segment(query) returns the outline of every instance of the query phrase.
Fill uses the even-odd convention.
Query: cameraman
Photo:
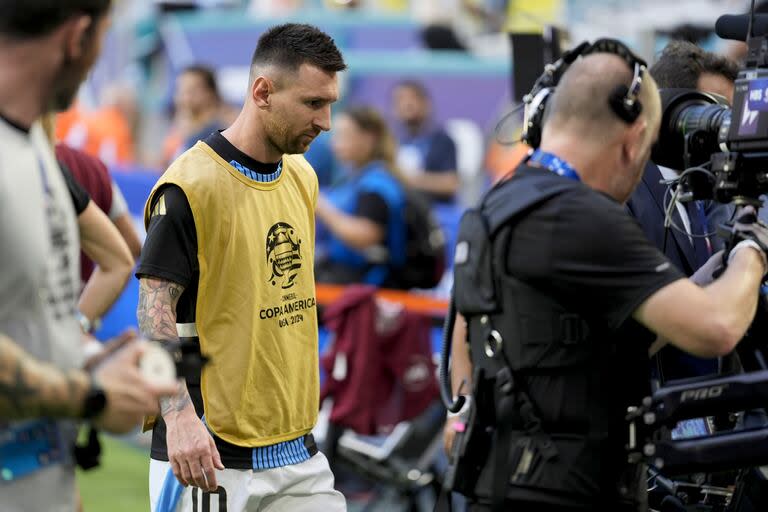
[[[677,178],[682,169],[672,169],[648,161],[642,179],[627,204],[630,214],[637,219],[646,236],[660,249],[675,266],[688,276],[692,275],[716,252],[723,248],[721,240],[713,236],[705,236],[730,219],[733,210],[730,206],[712,201],[693,201],[686,203],[678,203],[672,211],[672,222],[682,230],[665,227],[666,207],[672,196],[663,181]],[[691,43],[684,41],[673,41],[666,46],[650,71],[658,86],[665,89],[675,88],[697,90],[722,96],[731,102],[733,97],[734,82],[738,74],[737,64],[725,57],[706,51]],[[683,353],[675,347],[666,347],[658,353],[656,375],[661,381],[684,378],[716,373],[718,369],[718,359],[702,359]]]
[[[540,148],[507,182],[495,188],[485,201],[500,207],[537,187],[561,187],[562,193],[525,210],[497,231],[491,248],[499,294],[501,311],[485,316],[457,317],[453,339],[452,382],[454,394],[472,392],[479,422],[472,432],[490,432],[488,451],[477,454],[482,467],[472,497],[471,510],[597,511],[645,511],[644,467],[627,465],[625,409],[648,394],[647,344],[623,336],[627,328],[637,321],[681,349],[706,358],[729,353],[742,338],[755,312],[759,285],[766,272],[765,243],[750,241],[752,237],[768,241],[768,232],[760,226],[736,225],[735,234],[748,240],[731,249],[726,272],[708,287],[702,289],[686,279],[647,239],[622,207],[639,181],[660,124],[660,99],[654,80],[646,75],[637,94],[643,112],[633,121],[623,121],[609,98],[618,86],[634,83],[628,49],[623,57],[598,52],[579,59],[566,71],[552,98]],[[468,259],[456,262],[456,305],[472,286],[465,276],[481,272],[470,246]],[[484,351],[482,338],[467,339],[467,332],[479,332],[489,323],[506,342],[499,344],[502,360]],[[454,418],[446,423],[446,447],[450,447],[459,424]],[[566,319],[579,322],[574,335],[566,335]],[[473,368],[479,377],[473,387]]]

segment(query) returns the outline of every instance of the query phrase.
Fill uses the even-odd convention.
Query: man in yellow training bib
[[[154,512],[209,510],[214,503],[223,511],[289,510],[334,512],[347,510],[343,496],[334,489],[334,479],[324,456],[318,452],[311,434],[319,410],[318,337],[313,269],[315,209],[318,193],[317,176],[302,155],[319,132],[330,130],[332,104],[339,98],[337,73],[347,67],[331,37],[309,25],[287,24],[274,27],[261,36],[252,60],[248,92],[241,113],[229,129],[213,133],[180,156],[163,175],[151,193],[145,209],[147,237],[137,275],[141,281],[138,317],[141,333],[151,340],[168,341],[193,338],[210,361],[198,379],[188,379],[175,397],[161,402],[161,416],[154,425],[150,469],[150,502]]]

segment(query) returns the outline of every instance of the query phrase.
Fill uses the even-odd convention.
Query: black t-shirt
[[[545,203],[521,219],[512,231],[509,245],[526,250],[509,250],[506,270],[557,300],[567,308],[582,315],[592,323],[614,333],[625,324],[637,307],[655,292],[670,283],[684,277],[646,237],[635,220],[628,215],[618,202],[574,180],[572,189]],[[516,176],[522,178],[533,173],[546,173],[558,180],[566,179],[542,169],[524,166],[517,169]]]
[[[166,185],[159,188],[150,207],[153,212],[147,230],[147,237],[142,250],[141,259],[136,272],[137,277],[147,276],[161,278],[184,286],[184,290],[177,305],[177,323],[190,323],[195,321],[195,308],[199,275],[197,255],[197,234],[193,215],[187,199],[182,189],[175,185]],[[161,200],[165,210],[155,208]]]
[[[608,436],[595,450],[582,456],[588,461],[579,466],[603,493],[609,494],[626,461],[623,449],[627,432],[624,417],[627,405],[637,404],[649,391],[649,366],[647,349],[654,336],[632,319],[633,312],[647,299],[660,289],[684,277],[645,237],[641,229],[619,203],[579,182],[558,176],[544,169],[520,166],[511,180],[524,180],[538,175],[544,179],[569,180],[566,191],[533,208],[499,233],[499,240],[506,240],[505,245],[498,250],[505,255],[505,272],[553,300],[570,313],[578,314],[589,326],[590,359],[588,364],[572,371],[532,371],[525,377],[525,386],[546,431],[584,434],[595,428],[584,411],[587,406],[604,421]],[[548,340],[556,320],[542,312],[531,310],[528,317],[518,317],[527,330],[523,348],[528,355],[541,349],[533,332]],[[527,494],[526,499],[553,501],[555,497],[538,495],[533,489],[525,491],[516,491]],[[510,183],[506,193],[513,194],[514,185]]]
[[[136,277],[157,277],[182,285],[185,289],[178,301],[176,313],[178,323],[191,323],[195,321],[195,310],[199,279],[199,268],[197,256],[197,236],[193,213],[185,194],[179,186],[169,184],[159,188],[155,194],[150,208],[151,214],[140,262],[136,271]],[[262,177],[261,181],[267,181],[266,176],[273,175],[277,170],[278,164],[267,164],[259,162],[241,152],[217,132],[212,134],[204,141],[222,158],[249,178]],[[218,449],[227,467],[247,467],[245,457],[251,457],[241,448],[232,446],[220,439],[216,439]],[[158,418],[153,431],[151,457],[157,460],[168,460],[166,445],[166,429],[162,418]],[[199,417],[203,414],[199,375],[186,379],[189,392]]]
[[[79,217],[87,207],[91,199],[88,193],[74,178],[71,172],[63,163],[59,162],[59,165],[71,196],[76,213]]]

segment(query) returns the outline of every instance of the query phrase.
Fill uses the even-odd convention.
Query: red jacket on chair
[[[321,401],[330,396],[334,400],[329,422],[354,430],[363,435],[387,434],[397,423],[419,416],[438,396],[438,391],[430,340],[431,319],[409,312],[395,304],[378,302],[374,297],[375,287],[364,285],[355,285],[350,287],[338,301],[327,308],[323,315],[324,326],[335,335],[333,343],[321,359],[321,365],[328,375],[321,393]]]

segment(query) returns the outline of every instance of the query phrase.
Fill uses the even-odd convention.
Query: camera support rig
[[[768,464],[768,428],[724,432],[697,438],[678,440],[670,440],[669,431],[680,420],[768,406],[768,369],[754,372],[715,378],[691,379],[659,389],[651,396],[645,398],[641,406],[628,408],[629,437],[628,448],[630,462],[635,462],[644,459],[668,476],[698,472],[720,471]]]

